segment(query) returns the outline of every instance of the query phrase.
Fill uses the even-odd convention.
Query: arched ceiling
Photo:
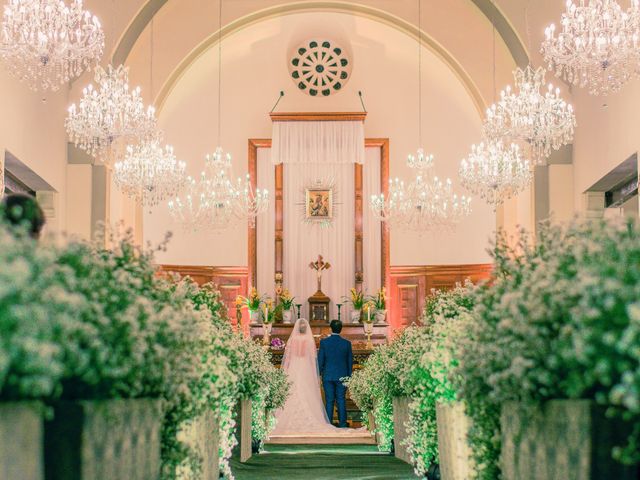
[[[530,61],[524,45],[510,21],[494,3],[493,0],[468,0],[477,6],[487,19],[495,25],[497,32],[501,37],[509,50],[516,64],[523,67]],[[147,0],[130,23],[114,50],[113,57],[113,62],[117,64],[125,62],[138,39],[155,14],[168,2],[177,0]],[[333,1],[319,1],[315,2],[282,2],[280,6],[282,10],[290,11],[295,10],[300,11],[306,9],[334,9],[340,5],[345,6],[350,5],[355,8],[366,6],[355,2]]]

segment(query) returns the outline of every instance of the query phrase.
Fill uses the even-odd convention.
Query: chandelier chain
[[[418,47],[418,93],[419,97],[418,108],[418,117],[419,139],[419,145],[422,145],[422,25],[422,0],[418,0],[418,40],[419,38]]]
[[[218,118],[217,127],[217,142],[219,146],[221,143],[221,103],[222,81],[222,13],[223,11],[222,0],[218,0],[218,14],[219,18],[218,41],[218,77],[217,114]]]

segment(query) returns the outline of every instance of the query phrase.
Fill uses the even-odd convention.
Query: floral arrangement
[[[284,288],[278,287],[276,294],[280,304],[282,305],[283,310],[290,310],[293,308],[295,299],[290,293],[288,289]]]
[[[432,465],[438,462],[438,450],[436,416],[436,403],[449,402],[456,398],[456,392],[449,378],[457,364],[457,345],[465,331],[469,311],[476,287],[469,282],[448,292],[434,292],[437,301],[430,300],[432,308],[426,309],[424,321],[430,328],[416,326],[408,327],[397,336],[391,344],[377,349],[360,371],[356,372],[349,383],[352,398],[364,412],[373,412],[377,427],[384,439],[383,448],[388,448],[393,437],[393,418],[392,403],[393,397],[403,396],[410,397],[407,446],[417,475],[423,477]]]
[[[386,292],[386,288],[382,287],[374,296],[369,297],[374,304],[375,309],[379,311],[386,310],[386,303],[387,299]]]
[[[627,447],[614,449],[614,457],[625,462],[638,462],[638,435],[640,431],[640,382],[634,373],[640,368],[640,353],[636,340],[640,334],[640,267],[640,227],[634,219],[619,223],[600,221],[576,221],[566,225],[542,225],[535,241],[523,232],[519,243],[512,247],[503,235],[499,237],[494,252],[497,275],[492,286],[481,289],[472,316],[470,334],[461,347],[460,365],[456,377],[474,424],[483,422],[494,430],[483,437],[472,437],[472,448],[484,453],[478,458],[485,466],[480,478],[496,478],[499,452],[499,423],[496,419],[503,404],[511,400],[534,407],[550,399],[591,399],[608,408],[610,415],[620,415],[634,426],[634,434]]]
[[[360,311],[363,307],[365,302],[365,295],[362,291],[358,291],[355,287],[350,290],[350,297],[344,297],[346,301],[350,303],[356,311]]]
[[[283,340],[277,337],[272,339],[270,344],[273,349],[277,350],[281,350],[285,348],[285,344]]]
[[[259,295],[257,289],[254,287],[252,287],[247,297],[239,296],[236,299],[236,306],[241,305],[246,305],[249,311],[258,311],[263,301],[264,296]]]
[[[118,398],[164,398],[165,414],[162,432],[162,479],[174,479],[189,471],[192,478],[198,478],[202,460],[197,449],[179,440],[181,428],[209,409],[219,412],[221,464],[228,478],[233,478],[228,465],[234,440],[234,410],[239,398],[264,398],[265,405],[272,409],[278,408],[289,394],[286,376],[271,364],[269,354],[258,345],[233,333],[218,291],[211,285],[198,286],[189,279],[180,280],[159,275],[153,263],[153,251],[134,246],[130,233],[110,233],[95,243],[75,242],[62,246],[44,241],[38,244],[26,235],[0,226],[0,365],[0,401],[28,400],[94,400]],[[113,247],[105,250],[105,243]]]

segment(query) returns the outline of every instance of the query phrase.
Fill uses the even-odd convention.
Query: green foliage
[[[461,364],[457,377],[460,382],[460,391],[476,424],[485,423],[485,433],[474,438],[473,451],[484,467],[480,479],[497,479],[499,448],[499,424],[497,420],[501,405],[510,400],[535,407],[550,399],[593,399],[638,426],[640,414],[640,365],[640,228],[634,220],[624,223],[597,221],[581,221],[562,226],[542,225],[535,243],[523,232],[519,243],[512,247],[504,236],[499,237],[495,248],[496,278],[494,284],[480,291],[467,338],[462,347]],[[638,460],[637,448],[614,451],[617,458],[629,462]],[[493,426],[493,434],[486,433]]]

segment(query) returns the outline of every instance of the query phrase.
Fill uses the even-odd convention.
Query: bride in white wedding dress
[[[291,384],[290,394],[284,406],[276,412],[276,425],[271,437],[296,436],[346,436],[353,435],[362,436],[367,431],[360,429],[341,429],[334,426],[328,420],[321,394],[317,360],[316,346],[309,323],[306,319],[298,319],[293,329],[286,346],[282,363],[282,368],[286,373]]]

